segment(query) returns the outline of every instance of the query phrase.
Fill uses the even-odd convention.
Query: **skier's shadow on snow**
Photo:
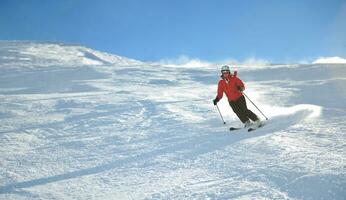
[[[308,110],[302,110],[290,115],[274,117],[263,127],[253,132],[248,132],[245,130],[241,130],[236,133],[230,133],[225,130],[225,134],[209,134],[198,137],[194,137],[187,141],[181,143],[138,155],[138,156],[129,157],[121,160],[117,160],[113,162],[95,167],[84,169],[48,177],[41,178],[22,182],[12,183],[4,186],[0,186],[0,194],[11,193],[16,193],[21,194],[20,189],[32,187],[60,181],[72,179],[88,175],[91,175],[114,169],[121,167],[127,164],[139,162],[142,160],[147,160],[151,158],[169,153],[175,153],[181,155],[180,159],[190,159],[206,153],[225,148],[227,146],[240,141],[273,133],[274,132],[286,129],[289,127],[298,123],[307,117],[312,112]]]

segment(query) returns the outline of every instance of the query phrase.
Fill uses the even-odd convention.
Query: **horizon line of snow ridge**
[[[297,64],[346,64],[346,59],[337,56],[331,57],[319,57],[311,62],[307,61],[292,63],[286,63],[276,64],[269,60],[254,57],[250,57],[242,61],[231,58],[218,61],[208,61],[197,58],[192,58],[186,55],[181,55],[177,58],[169,59],[162,59],[158,61],[149,62],[145,62],[96,50],[76,44],[68,44],[60,42],[48,42],[26,41],[8,41],[0,40],[0,51],[2,45],[7,43],[21,48],[21,52],[16,52],[23,56],[17,59],[30,61],[32,59],[36,60],[43,59],[44,63],[42,61],[38,64],[45,66],[57,65],[57,60],[61,64],[69,66],[74,65],[106,65],[110,64],[131,65],[138,65],[146,63],[149,64],[157,64],[170,67],[177,67],[188,68],[199,67],[207,69],[208,68],[217,68],[221,65],[228,64],[232,66],[236,69],[257,69],[266,68],[294,66]],[[3,59],[11,60],[11,56],[3,56]]]

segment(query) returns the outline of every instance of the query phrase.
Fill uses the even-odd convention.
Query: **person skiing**
[[[257,115],[247,108],[246,101],[244,96],[242,92],[245,90],[245,85],[235,74],[231,74],[229,65],[225,65],[221,67],[221,79],[218,83],[217,96],[213,101],[214,105],[218,105],[217,104],[223,96],[223,93],[225,93],[228,99],[230,106],[234,112],[238,117],[244,125],[245,128],[251,126],[255,124],[259,126],[261,122]],[[254,123],[250,122],[253,121]]]

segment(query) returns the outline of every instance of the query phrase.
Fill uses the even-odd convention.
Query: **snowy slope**
[[[252,133],[241,130],[230,134],[228,127],[241,125],[229,108],[224,98],[219,104],[227,124],[223,125],[211,100],[215,97],[219,65],[176,66],[145,63],[89,49],[81,46],[51,43],[0,41],[0,199],[346,199],[346,64],[336,64],[237,66],[239,76],[247,85],[246,93],[263,111],[271,119],[266,126]],[[260,116],[259,112],[248,102],[249,107]]]

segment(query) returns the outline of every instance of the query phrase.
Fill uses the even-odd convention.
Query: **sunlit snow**
[[[313,62],[313,64],[346,64],[346,59],[338,57],[322,57],[318,59]]]

